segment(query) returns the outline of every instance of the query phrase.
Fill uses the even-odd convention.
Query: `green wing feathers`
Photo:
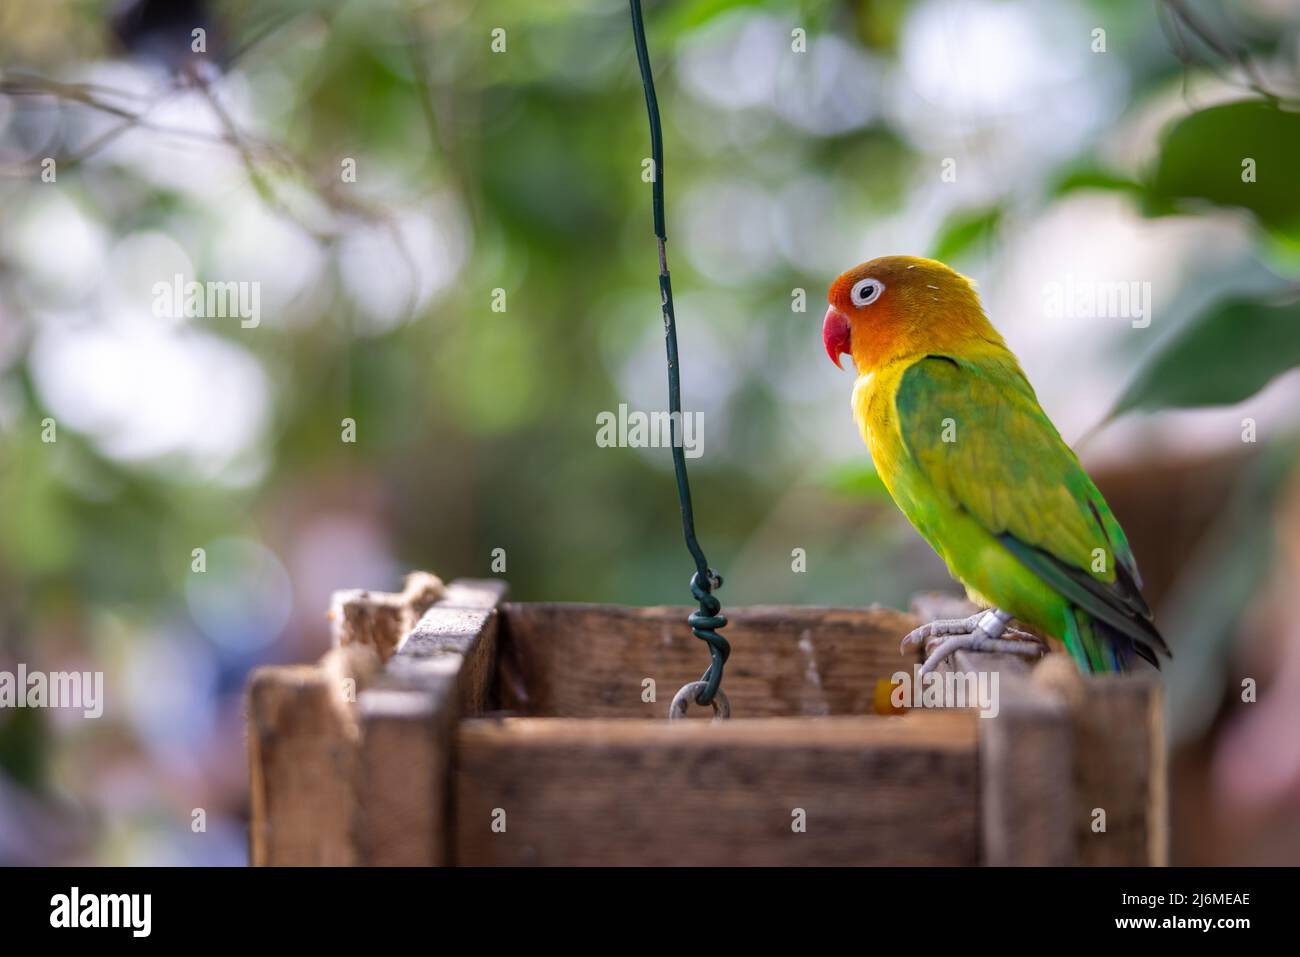
[[[1169,651],[1151,622],[1151,612],[1139,592],[1141,579],[1128,541],[1104,499],[1042,409],[1014,357],[1008,353],[969,357],[929,356],[915,362],[901,377],[895,399],[901,441],[917,468],[939,498],[966,513],[1069,604],[1061,638],[1078,661],[1092,670],[1118,670],[1133,653],[1156,664],[1155,650]]]

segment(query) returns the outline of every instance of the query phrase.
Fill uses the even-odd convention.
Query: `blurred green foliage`
[[[1149,186],[1149,208],[1155,212],[1173,211],[1186,202],[1196,200],[1248,209],[1264,226],[1300,241],[1300,192],[1293,181],[1296,160],[1300,155],[1300,113],[1258,100],[1246,100],[1198,110],[1177,122],[1165,137]]]
[[[997,206],[986,209],[960,212],[949,217],[935,241],[930,257],[945,262],[955,260],[969,253],[975,247],[982,245],[986,246],[992,241],[1003,218],[1003,210]]]
[[[330,259],[318,281],[322,296],[303,296],[252,338],[227,325],[210,329],[254,351],[274,385],[270,433],[259,449],[258,481],[231,486],[170,474],[166,463],[122,464],[70,431],[54,458],[32,436],[47,408],[18,363],[10,369],[22,418],[5,432],[3,487],[11,507],[0,520],[11,607],[32,609],[46,602],[167,604],[189,544],[242,527],[269,534],[277,512],[305,486],[360,472],[376,482],[401,563],[480,574],[494,544],[520,556],[508,573],[520,598],[600,596],[625,601],[678,599],[684,578],[665,456],[594,453],[594,414],[626,399],[621,368],[635,356],[653,357],[658,320],[646,190],[638,175],[647,137],[623,6],[591,3],[426,4],[374,2],[218,5],[250,96],[278,119],[262,135],[285,145],[298,163],[264,169],[278,194],[331,182],[341,156],[360,156],[362,196],[397,212],[447,192],[467,217],[469,250],[462,271],[413,320],[370,330]],[[790,288],[806,287],[813,302],[833,273],[859,255],[850,248],[811,275],[790,256],[767,257],[761,274],[718,281],[682,252],[690,197],[730,177],[776,191],[801,178],[826,184],[844,217],[860,223],[904,210],[911,168],[929,158],[888,113],[841,135],[813,136],[757,108],[730,112],[683,90],[677,60],[707,29],[761,15],[861,44],[873,54],[893,59],[916,4],[903,2],[745,3],[704,0],[648,5],[666,116],[670,246],[682,307],[687,401],[719,366],[735,380],[713,413],[718,430],[695,474],[703,535],[720,556],[741,548],[775,494],[797,480],[825,433],[801,427],[804,410],[777,384],[798,381],[816,348],[815,320],[788,310]],[[1253,101],[1195,111],[1173,126],[1148,184],[1069,156],[1055,174],[1063,189],[1140,188],[1151,213],[1189,196],[1245,206],[1273,229],[1292,222],[1297,194],[1278,171],[1296,153],[1296,116]],[[116,237],[150,226],[182,234],[201,275],[214,214],[191,194],[140,178],[128,161],[106,155],[67,172],[60,184]],[[1152,12],[1100,1],[1077,8],[1112,25],[1112,42],[1133,76],[1132,104],[1179,81],[1185,69],[1166,48]],[[995,253],[1011,196],[946,215],[928,247],[938,257],[979,261]],[[6,68],[55,72],[69,64],[46,45],[25,46],[22,31],[6,37]],[[103,4],[50,10],[82,38],[100,33],[101,55],[114,52],[102,29]],[[1241,390],[1188,394],[1157,383],[1126,402],[1147,407],[1235,397]],[[811,579],[790,584],[789,598],[851,600],[855,593],[827,590]],[[1287,355],[1262,334],[1232,336],[1237,348],[1267,352],[1275,372]],[[1238,154],[1249,151],[1261,161],[1259,184],[1240,185]],[[337,422],[348,414],[362,424],[357,447],[339,445]],[[827,457],[828,485],[845,488],[834,471],[861,453],[845,448]],[[508,28],[510,55],[492,55],[488,35],[497,26]],[[35,323],[18,296],[9,296],[6,322]],[[1182,361],[1176,351],[1146,374],[1164,383]],[[507,314],[490,312],[489,293],[500,286],[510,299]],[[34,187],[10,180],[6,207]],[[726,309],[699,309],[706,295],[725,300]],[[1227,319],[1201,324],[1212,340]],[[658,374],[645,360],[639,379]]]
[[[1271,306],[1258,301],[1235,301],[1224,303],[1198,316],[1143,367],[1118,401],[1111,417],[1131,410],[1230,405],[1249,398],[1280,375],[1300,364],[1300,302]]]

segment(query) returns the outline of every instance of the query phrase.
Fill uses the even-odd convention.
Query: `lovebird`
[[[1157,652],[1170,653],[1140,592],[1141,577],[1125,535],[1107,503],[1041,407],[1017,359],[986,316],[973,283],[939,261],[902,256],[874,259],[841,275],[830,288],[823,326],[823,345],[836,366],[848,354],[857,371],[851,409],[880,476],[893,501],[944,561],[974,603],[986,609],[966,619],[940,620],[921,626],[903,639],[903,651],[926,644],[925,674],[958,649],[1038,656],[1047,650],[1039,637],[1010,625],[1013,619],[1060,640],[1081,670],[1088,672],[1124,671],[1138,656],[1159,668]]]

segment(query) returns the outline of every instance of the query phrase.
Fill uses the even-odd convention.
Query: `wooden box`
[[[879,715],[878,683],[917,662],[899,655],[899,640],[918,620],[897,610],[793,607],[727,608],[733,650],[724,683],[734,716],[723,723],[693,704],[686,720],[667,721],[669,703],[680,686],[699,677],[708,654],[684,623],[689,609],[505,602],[504,582],[460,580],[444,587],[433,576],[413,575],[403,595],[340,592],[331,611],[335,648],[317,665],[264,667],[250,681],[251,857],[257,865],[806,865],[1163,864],[1166,853],[1165,773],[1159,684],[1139,677],[1080,678],[1059,654],[1031,669],[1012,659],[957,656],[953,669],[997,671],[1000,709],[994,718],[970,710],[922,708]]]

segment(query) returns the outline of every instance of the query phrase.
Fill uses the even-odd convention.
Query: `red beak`
[[[838,368],[842,368],[840,356],[844,354],[852,355],[851,346],[851,329],[849,319],[834,307],[830,306],[825,315],[823,325],[823,341],[828,355]]]

